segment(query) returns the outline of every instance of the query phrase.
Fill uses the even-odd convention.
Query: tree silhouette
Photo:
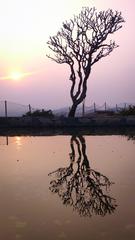
[[[64,205],[68,206],[69,205],[73,207],[73,210],[76,210],[80,216],[87,216],[91,217],[94,213],[103,216],[104,216],[108,213],[111,214],[115,210],[116,206],[115,199],[108,195],[107,194],[108,189],[112,183],[108,178],[99,172],[91,169],[86,153],[86,145],[85,140],[83,136],[72,136],[70,143],[71,149],[71,153],[69,154],[70,158],[70,165],[64,168],[60,168],[53,172],[49,173],[49,177],[50,176],[54,178],[50,183],[50,187],[49,189],[53,192],[58,194],[62,201]],[[76,150],[78,156],[76,161]]]
[[[54,52],[54,56],[46,55],[51,59],[60,64],[65,63],[69,65],[70,69],[70,79],[72,83],[70,93],[72,101],[72,106],[69,112],[69,117],[74,117],[78,105],[85,99],[87,91],[87,81],[90,75],[92,66],[102,58],[107,56],[112,52],[114,48],[118,47],[114,41],[106,42],[108,35],[112,34],[121,28],[124,21],[121,15],[121,12],[111,10],[111,9],[97,13],[95,8],[84,7],[78,16],[74,16],[74,18],[70,20],[63,23],[63,27],[58,32],[56,36],[52,36],[47,43],[50,49]]]

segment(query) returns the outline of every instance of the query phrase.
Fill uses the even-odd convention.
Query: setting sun
[[[15,72],[11,73],[11,79],[14,80],[21,80],[24,75],[22,73],[18,72]]]
[[[37,73],[37,72],[32,71],[34,72],[26,72],[22,73],[24,72],[15,71],[13,73],[12,71],[9,75],[5,76],[2,76],[1,75],[0,80],[12,80],[19,81],[26,77],[30,76]]]

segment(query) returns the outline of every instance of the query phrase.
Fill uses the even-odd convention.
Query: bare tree
[[[106,42],[108,35],[112,34],[121,28],[124,21],[123,17],[121,16],[121,12],[111,10],[111,9],[97,13],[95,8],[84,7],[78,16],[74,16],[74,18],[70,20],[63,23],[63,27],[58,32],[56,36],[52,36],[47,43],[50,49],[54,52],[54,56],[46,55],[51,59],[60,64],[65,63],[69,65],[70,69],[70,79],[72,83],[70,93],[72,101],[72,106],[69,113],[69,117],[74,117],[78,105],[85,99],[87,91],[87,81],[90,75],[92,66],[102,58],[107,56],[112,52],[114,48],[118,47],[114,41]]]
[[[53,179],[50,183],[50,190],[53,192],[58,194],[62,201],[65,206],[69,205],[73,207],[73,210],[76,210],[80,216],[86,216],[91,217],[93,213],[100,215],[104,216],[104,215],[113,213],[116,207],[115,199],[108,195],[107,192],[108,189],[112,183],[108,178],[99,172],[92,169],[88,160],[86,152],[86,145],[84,137],[80,136],[72,136],[70,143],[71,149],[70,158],[70,162],[69,166],[64,168],[60,168],[53,172],[48,175],[53,177]]]

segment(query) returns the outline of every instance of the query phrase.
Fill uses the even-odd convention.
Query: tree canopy
[[[55,36],[51,36],[48,42],[47,41],[49,48],[54,52],[53,56],[48,55],[49,58],[60,64],[65,63],[69,65],[70,69],[70,79],[72,83],[70,93],[73,104],[70,111],[69,116],[74,117],[77,106],[85,99],[87,90],[87,81],[91,72],[91,67],[97,62],[104,57],[108,56],[118,46],[115,42],[111,40],[107,42],[107,37],[120,29],[124,20],[120,12],[111,10],[97,12],[95,8],[84,7],[78,16],[74,16],[74,18],[64,22],[62,27]]]

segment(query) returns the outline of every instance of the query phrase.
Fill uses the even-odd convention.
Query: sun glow
[[[36,72],[32,71],[34,72],[23,72],[25,73],[17,71],[14,71],[10,73],[10,74],[6,76],[2,76],[1,75],[0,80],[10,80],[19,81],[26,77],[39,73],[35,71]]]
[[[11,79],[13,80],[17,80],[17,81],[22,79],[24,75],[23,73],[17,72],[12,72],[11,75]]]

